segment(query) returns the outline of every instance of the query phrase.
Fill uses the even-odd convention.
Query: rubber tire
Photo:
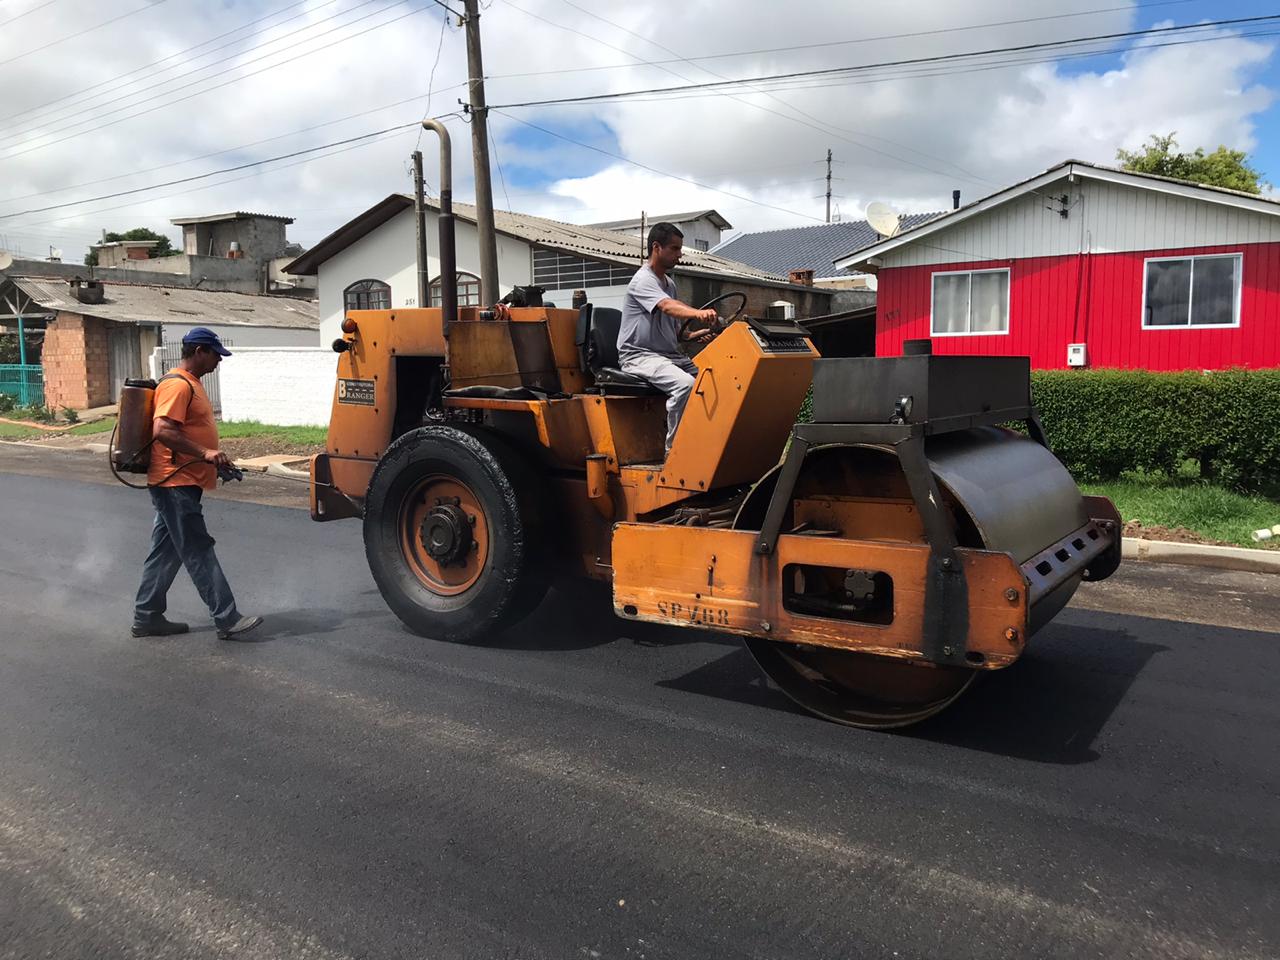
[[[548,557],[544,527],[546,512],[540,492],[544,487],[527,462],[495,433],[446,425],[428,425],[405,433],[390,446],[373,472],[365,501],[364,538],[368,564],[384,601],[409,629],[427,638],[466,643],[501,630],[526,616],[544,597],[554,571]],[[402,499],[422,477],[432,474],[446,474],[469,486],[483,507],[490,532],[489,554],[478,581],[461,595],[443,596],[430,591],[409,568],[401,550],[398,526]]]

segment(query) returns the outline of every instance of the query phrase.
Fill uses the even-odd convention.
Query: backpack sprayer
[[[123,484],[135,489],[147,489],[151,483],[138,484],[129,482],[121,473],[148,474],[150,464],[150,448],[155,441],[153,424],[155,408],[155,393],[160,381],[131,377],[125,381],[119,400],[117,423],[113,429],[108,449],[109,466],[114,477]],[[218,477],[225,483],[233,480],[240,481],[244,480],[244,472],[233,464],[216,467]],[[163,483],[191,464],[201,462],[200,458],[193,457],[177,465],[158,482]],[[281,479],[310,484],[310,479],[277,476]],[[186,379],[174,374],[169,374],[159,380],[172,379]]]
[[[118,418],[109,443],[109,465],[113,475],[124,485],[137,489],[145,489],[152,484],[134,484],[122,477],[121,473],[147,474],[150,466],[150,448],[155,441],[153,424],[155,407],[155,394],[159,380],[127,378],[121,392],[118,408]],[[243,481],[243,471],[233,465],[216,467],[218,476],[224,483],[232,480]],[[201,458],[192,457],[178,464],[158,482],[162,483],[192,464],[202,462]],[[160,380],[169,379],[186,379],[174,374],[168,374]]]

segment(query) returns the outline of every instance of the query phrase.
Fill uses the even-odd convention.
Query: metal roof
[[[250,295],[229,292],[108,282],[103,283],[105,298],[102,304],[83,303],[76,299],[67,280],[44,277],[9,277],[15,285],[46,309],[80,314],[123,323],[158,324],[182,323],[319,330],[318,305],[316,301],[285,297]]]
[[[282,216],[249,212],[238,211],[197,217],[170,219],[170,223],[177,225],[185,225],[251,219],[261,219],[278,221],[288,224],[295,223],[294,218]]]
[[[639,246],[635,238],[596,226],[575,225],[526,214],[494,210],[495,228],[499,233],[540,247],[557,250],[590,259],[634,267],[641,263]],[[297,275],[315,275],[320,264],[404,210],[413,208],[413,198],[403,194],[393,194],[336,230],[286,267],[285,272]],[[736,278],[784,286],[788,285],[785,277],[713,254],[686,248],[676,271],[681,274]],[[474,205],[455,202],[452,209],[456,217],[473,224],[477,221]],[[438,201],[428,199],[427,206],[438,211]]]
[[[721,230],[732,229],[732,224],[714,209],[708,209],[681,213],[646,215],[644,222],[648,225],[664,221],[677,224],[694,221],[705,217]],[[631,229],[638,229],[641,225],[641,218],[594,223],[589,225],[616,231],[623,231]]]
[[[1142,173],[1090,162],[1069,159],[1033,176],[921,224],[906,228],[891,238],[876,238],[867,243],[850,248],[834,258],[846,267],[865,265],[875,267],[868,261],[898,247],[952,226],[995,207],[1068,176],[1079,176],[1174,194],[1268,214],[1280,214],[1280,200],[1256,194],[1159,175]]]
[[[856,275],[857,271],[837,268],[832,264],[835,258],[879,240],[880,236],[864,219],[743,234],[717,246],[713,253],[785,276],[792,270],[813,270],[815,278]],[[907,214],[900,219],[900,230],[909,230],[944,214],[940,213]]]

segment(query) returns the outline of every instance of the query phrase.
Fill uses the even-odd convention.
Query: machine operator
[[[665,446],[668,453],[694,381],[698,370],[692,360],[680,350],[678,331],[684,321],[692,319],[710,322],[718,316],[714,309],[697,309],[677,299],[675,281],[668,275],[682,256],[683,233],[669,221],[653,224],[647,238],[649,256],[631,280],[623,303],[618,345],[622,372],[641,377],[667,394],[667,429]],[[714,335],[712,329],[704,329],[689,336],[691,341],[707,341]]]

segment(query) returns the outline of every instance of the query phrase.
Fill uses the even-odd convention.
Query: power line
[[[257,146],[320,129],[418,101],[422,98],[422,93],[403,99],[307,127],[244,144],[229,147],[209,153],[171,162],[153,167],[90,181],[59,187],[49,190],[2,199],[0,203],[9,203],[67,192],[71,190],[134,177],[230,153],[238,152]],[[443,88],[437,93],[460,88],[468,85],[464,82]]]
[[[369,133],[317,146],[201,174],[128,190],[16,212],[0,214],[0,220],[19,217],[137,194],[200,180],[227,173],[235,172],[313,153],[330,148],[354,143],[412,127],[414,123],[405,123]]]
[[[389,132],[372,135],[363,141],[345,146],[327,153],[295,160],[290,163],[283,164],[273,172],[277,172],[306,163],[321,159],[325,159],[378,143],[413,125],[406,124],[396,128],[389,128]],[[128,203],[46,220],[18,224],[19,228],[25,229],[35,226],[69,221],[131,207],[133,203]],[[187,196],[193,193],[216,188],[256,177],[258,173],[251,173],[173,194],[150,198],[150,200],[161,200]],[[166,219],[162,217],[152,217],[149,219]]]
[[[1008,54],[1067,47],[1077,44],[1171,34],[1254,23],[1258,24],[1279,21],[1280,14],[1206,22],[1198,24],[1156,28],[994,48],[984,50],[854,65],[698,84],[687,87],[664,87],[495,105],[492,109],[509,109],[577,103],[612,101],[647,95],[686,94],[693,90],[718,90],[755,83],[773,83],[811,78],[842,76],[870,70],[951,62],[1001,54]]]
[[[146,6],[129,11],[78,32],[60,37],[41,46],[30,49],[6,60],[0,61],[0,67],[2,67],[66,41],[94,32],[104,27],[138,13],[150,10],[167,0],[150,0]]]
[[[276,62],[260,69],[210,86],[203,86],[195,93],[148,108],[118,119],[68,135],[62,138],[11,153],[0,159],[10,159],[76,138],[84,134],[98,130],[181,103],[271,70],[319,52],[341,43],[349,41],[377,29],[390,25],[406,18],[425,11],[427,7],[420,7],[347,36],[338,39],[290,58]],[[399,3],[393,3],[367,16],[374,16]],[[185,85],[178,89],[186,89],[192,86],[200,86],[199,82]],[[350,22],[343,26],[351,26]],[[140,101],[136,106],[145,101]]]
[[[819,119],[752,85],[748,85],[750,89],[765,94],[799,116],[783,113],[743,98],[727,91],[715,91],[711,95],[727,97],[743,105],[837,138],[860,148],[927,171],[948,177],[952,175],[901,156],[878,149],[840,135]],[[690,78],[655,61],[648,61],[622,48],[580,31],[548,19],[518,6],[513,0],[508,0],[508,6],[559,29],[563,30],[624,54],[642,64],[654,66],[689,83],[693,82]],[[674,51],[573,3],[569,0],[563,0],[570,6],[600,21],[646,41],[669,53]],[[967,175],[961,178],[977,183],[987,183],[991,182]],[[704,67],[696,67],[714,76],[721,76]],[[697,66],[692,62],[681,58],[682,62]]]
[[[4,27],[57,2],[57,0],[45,0],[45,2],[11,18],[0,23],[0,27]]]
[[[840,134],[845,133],[855,137],[865,136],[858,131],[837,127],[803,110],[791,103],[769,92],[748,83],[748,89],[759,92],[804,119],[799,119],[738,97],[732,97],[738,102],[835,137],[862,149],[943,176],[952,176],[935,168],[886,151],[880,150]],[[590,11],[571,0],[562,0],[569,6],[653,45],[712,76],[725,81],[729,78],[680,55],[674,50]],[[883,142],[944,164],[959,172],[963,178],[975,183],[992,183],[951,161],[929,155],[904,144],[880,137],[875,137]],[[1170,0],[1170,2],[1185,2],[1185,0]]]
[[[355,6],[284,34],[280,37],[260,43],[170,78],[165,81],[167,87],[157,92],[143,90],[123,95],[122,99],[127,100],[148,93],[152,94],[131,103],[123,103],[104,113],[96,105],[81,107],[53,121],[53,125],[48,128],[40,128],[44,118],[24,122],[29,128],[21,133],[29,139],[15,146],[39,149],[35,142],[44,137],[73,129],[135,108],[147,103],[162,99],[176,92],[198,86],[207,81],[208,77],[173,86],[177,82],[209,71],[224,63],[239,60],[236,69],[240,69],[281,54],[284,50],[276,50],[248,60],[240,60],[246,54],[265,49],[292,37],[338,19],[381,0],[361,0]],[[403,0],[393,0],[378,9],[298,42],[308,43],[378,15],[398,5]],[[236,41],[232,41],[217,49],[235,45]],[[108,97],[107,102],[116,103],[118,99]],[[97,96],[91,96],[86,102],[94,100]],[[166,68],[157,73],[163,73],[172,68]],[[82,115],[84,119],[73,119]],[[21,155],[16,153],[9,156]]]
[[[429,76],[428,88],[426,98],[426,104],[424,108],[423,121],[429,119],[435,74],[441,59],[443,40],[449,21],[448,17],[443,17],[435,58]],[[426,128],[420,128],[415,145],[415,151],[421,147],[421,140]]]
[[[762,207],[804,218],[822,222],[820,218],[763,202],[702,183],[693,179],[670,173],[595,146],[581,142],[506,113],[495,107],[489,107],[490,112],[497,112],[508,119],[539,131],[545,134],[580,147],[638,167],[667,178],[677,180]]]
[[[710,54],[664,61],[646,61],[647,65],[657,66],[670,63],[739,58],[767,54],[834,47],[901,39],[907,39],[1003,26],[1011,26],[1074,17],[1190,3],[1197,0],[1157,0],[1151,3],[1141,3],[1069,13],[966,25],[911,32],[787,46],[717,54]],[[631,68],[634,64],[609,64],[533,72],[490,75],[487,79],[503,79],[610,70]]]
[[[39,104],[0,118],[0,122],[6,122],[28,114],[44,110],[57,104],[85,93],[92,93],[86,100],[92,100],[109,92],[119,89],[108,85],[148,70],[170,60],[187,55],[200,48],[269,20],[288,10],[307,5],[311,0],[298,0],[296,2],[214,37],[138,68],[69,93],[50,101]],[[321,9],[340,0],[329,0],[314,9]],[[236,41],[216,48],[211,53],[230,45]],[[60,107],[57,112],[64,110],[68,107]]]

